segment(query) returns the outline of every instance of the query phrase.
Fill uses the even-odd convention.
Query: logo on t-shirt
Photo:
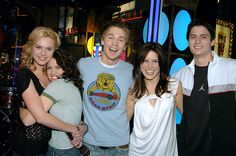
[[[115,78],[113,75],[106,73],[100,73],[97,77],[96,81],[92,82],[88,87],[88,91],[87,92],[89,100],[93,106],[100,110],[110,110],[117,106],[118,102],[119,104],[120,96],[120,91],[118,87],[115,82]]]

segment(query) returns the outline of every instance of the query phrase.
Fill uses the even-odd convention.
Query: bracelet
[[[86,126],[86,128],[85,135],[88,131],[88,125],[86,123],[82,122],[83,123],[79,123],[81,124],[79,125]]]

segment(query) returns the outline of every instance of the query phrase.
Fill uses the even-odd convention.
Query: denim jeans
[[[63,149],[57,149],[50,146],[49,147],[49,148],[46,154],[46,156],[81,156],[78,149],[77,151],[77,148]]]
[[[126,149],[110,148],[106,149],[102,149],[97,146],[92,145],[84,143],[89,149],[90,151],[90,155],[88,156],[128,156],[128,148]]]

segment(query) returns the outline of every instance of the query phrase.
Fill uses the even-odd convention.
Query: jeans
[[[114,148],[102,149],[97,146],[92,145],[84,143],[89,149],[90,151],[90,155],[88,156],[128,156],[128,148],[126,149],[120,149]]]
[[[78,149],[77,151],[77,148],[63,149],[57,149],[50,146],[49,147],[49,148],[46,154],[46,156],[81,156]]]

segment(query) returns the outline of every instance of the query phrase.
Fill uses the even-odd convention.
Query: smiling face
[[[53,58],[48,62],[47,67],[47,75],[51,82],[52,81],[56,80],[60,78],[61,78],[63,73],[64,73],[64,71],[57,63],[56,59],[54,58]]]
[[[37,67],[41,67],[45,65],[47,64],[45,63],[49,63],[48,62],[52,57],[55,50],[55,43],[53,39],[49,37],[43,37],[41,38],[34,44],[32,48],[32,52],[31,56],[32,56],[34,61],[34,65]]]
[[[215,41],[213,40],[211,40],[210,32],[203,26],[193,26],[189,34],[189,46],[190,50],[196,58],[197,57],[205,57],[209,55],[211,55],[211,47],[214,45]]]
[[[102,56],[101,58],[104,63],[109,65],[113,65],[117,63],[119,60],[119,58],[124,50],[126,49],[127,37],[127,36],[126,32],[122,29],[118,27],[112,26],[105,32],[102,39],[102,43],[103,47]]]
[[[160,68],[159,64],[158,57],[157,53],[151,50],[152,51],[149,51],[145,59],[144,59],[143,63],[141,63],[140,67],[141,71],[145,78],[144,79],[145,81],[149,81],[158,82],[160,75]]]

